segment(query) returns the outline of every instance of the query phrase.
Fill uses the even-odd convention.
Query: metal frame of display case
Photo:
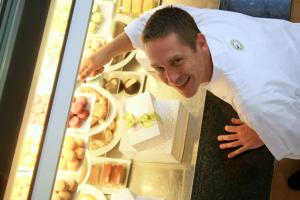
[[[69,115],[69,111],[74,89],[81,58],[81,56],[87,32],[87,28],[93,3],[93,0],[81,0],[75,2],[74,8],[68,33],[63,56],[61,62],[61,64],[55,91],[53,99],[51,112],[49,113],[48,124],[46,129],[38,167],[36,171],[36,176],[34,182],[31,199],[41,200],[42,199],[51,199],[52,191],[59,161],[62,146],[65,134],[66,124]]]

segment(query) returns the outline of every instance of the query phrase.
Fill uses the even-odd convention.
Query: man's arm
[[[134,49],[134,48],[138,48],[143,49],[143,46],[140,38],[146,22],[154,11],[155,9],[151,11],[134,20],[125,27],[124,32],[117,36],[114,40],[98,50],[92,55],[88,58],[83,61],[80,68],[79,77],[81,80],[85,80],[86,77],[95,72],[100,73],[104,70],[103,66],[107,63],[114,57],[130,51]],[[161,7],[155,8],[157,9]]]
[[[103,47],[99,49],[92,55],[88,58],[83,61],[80,68],[79,77],[81,80],[85,80],[85,78],[91,74],[94,71],[102,72],[105,68],[103,66],[107,63],[114,57],[130,51],[134,49],[130,40],[128,36],[124,32],[119,35],[112,41]]]

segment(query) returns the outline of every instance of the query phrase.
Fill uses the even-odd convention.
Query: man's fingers
[[[83,69],[79,74],[79,76],[80,80],[84,80],[87,76],[86,69]]]
[[[83,64],[80,66],[79,73],[81,73],[87,68],[86,65]]]
[[[223,128],[228,132],[238,132],[238,130],[239,126],[233,126],[227,125]]]
[[[232,148],[236,147],[241,146],[241,142],[238,140],[235,141],[226,143],[220,144],[220,149],[225,149]]]
[[[238,138],[238,134],[231,134],[227,135],[220,135],[216,138],[220,141],[228,141],[237,140]]]
[[[233,158],[238,155],[246,151],[247,149],[247,148],[243,146],[234,151],[228,154],[228,158]]]
[[[231,122],[236,125],[240,125],[244,123],[244,122],[237,118],[233,118],[232,117]]]

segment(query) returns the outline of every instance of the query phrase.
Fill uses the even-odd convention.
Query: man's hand
[[[229,132],[234,134],[223,135],[219,135],[217,139],[220,141],[226,141],[227,143],[220,144],[220,149],[225,149],[230,148],[239,147],[238,149],[228,154],[228,158],[232,158],[242,153],[251,149],[255,149],[260,147],[264,145],[263,141],[261,140],[256,132],[245,123],[239,119],[232,118],[231,122],[236,125],[234,126],[225,125],[225,129],[228,133]]]
[[[99,73],[102,73],[104,69],[104,65],[108,63],[114,57],[121,54],[132,51],[134,49],[132,45],[131,41],[125,32],[121,33],[110,42],[104,46],[99,49],[93,54],[88,58],[83,61],[80,68],[79,76],[80,80],[84,81],[89,75],[95,75]]]
[[[102,72],[103,72],[104,68],[102,64],[100,64],[104,62],[101,59],[105,60],[103,59],[105,58],[101,58],[101,55],[94,54],[89,57],[85,59],[84,60],[81,65],[80,67],[79,74],[79,78],[82,82],[83,81],[89,76],[94,76]]]

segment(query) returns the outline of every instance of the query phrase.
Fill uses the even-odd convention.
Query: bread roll
[[[56,181],[54,187],[54,191],[61,192],[66,191],[68,190],[68,186],[64,180],[59,180],[61,179],[57,180]]]
[[[80,161],[76,160],[77,161],[67,162],[67,168],[70,170],[75,170],[75,171],[79,169],[80,165]]]
[[[72,162],[77,160],[77,158],[76,153],[72,150],[67,150],[62,153],[64,153],[63,156],[66,162]]]
[[[70,180],[66,180],[66,181],[68,185],[68,191],[73,192],[75,192],[77,189],[78,184],[76,180],[74,179],[68,179]]]
[[[64,158],[61,158],[59,164],[59,169],[65,170],[67,167],[66,162]]]
[[[70,192],[64,191],[65,192],[60,192],[58,193],[59,197],[63,200],[71,200],[72,198],[72,194]]]
[[[52,200],[61,200],[61,199],[58,194],[59,193],[53,192],[51,199]]]
[[[77,146],[77,144],[73,138],[69,136],[66,136],[64,142],[64,144],[63,148],[68,149],[75,149]]]
[[[84,160],[85,152],[84,148],[79,147],[79,149],[78,147],[75,151],[77,159],[82,160],[83,158]]]
[[[79,147],[83,147],[84,148],[85,147],[85,143],[83,139],[77,138],[74,139],[74,140],[77,146]]]

